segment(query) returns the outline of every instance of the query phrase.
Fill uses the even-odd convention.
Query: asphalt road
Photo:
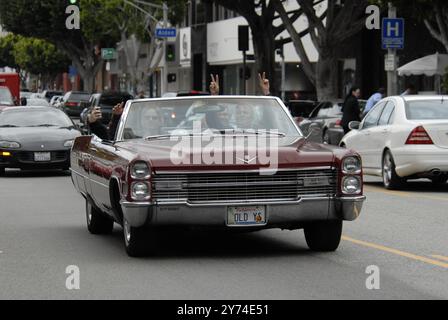
[[[274,230],[248,234],[185,233],[163,236],[158,256],[141,259],[128,258],[123,248],[121,228],[117,226],[111,236],[93,236],[88,233],[85,226],[83,199],[76,193],[67,174],[47,172],[43,173],[10,172],[0,180],[0,299],[246,299],[448,299],[448,185],[439,191],[426,182],[411,183],[405,191],[391,192],[383,190],[378,179],[369,178],[366,187],[367,201],[359,221],[344,224],[344,241],[337,252],[328,254],[313,253],[308,250],[302,231],[286,231]],[[80,272],[80,290],[66,289],[66,267],[76,265]],[[366,269],[370,266],[377,266],[379,271],[380,290],[366,289]]]

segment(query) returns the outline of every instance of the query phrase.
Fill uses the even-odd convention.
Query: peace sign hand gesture
[[[220,75],[215,75],[215,77],[212,73],[211,78],[210,91],[211,95],[219,95],[220,91],[219,76]]]
[[[258,73],[259,77],[259,84],[261,89],[263,93],[263,94],[267,96],[270,95],[270,83],[268,79],[266,78],[266,74],[264,71],[263,74]]]

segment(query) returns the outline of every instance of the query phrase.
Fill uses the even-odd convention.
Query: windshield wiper
[[[55,127],[58,125],[50,124],[40,124],[42,125],[38,125],[28,126],[31,127]]]
[[[0,128],[17,128],[20,126],[12,125],[1,125]]]
[[[245,129],[231,129],[229,130],[224,130],[218,131],[222,134],[225,135],[229,134],[230,135],[274,135],[282,137],[286,137],[286,134],[281,132],[273,132],[266,130]]]
[[[163,139],[167,139],[173,137],[188,137],[203,136],[206,134],[204,133],[194,133],[190,134],[171,134],[161,135],[149,136],[144,139],[147,140],[152,140]]]

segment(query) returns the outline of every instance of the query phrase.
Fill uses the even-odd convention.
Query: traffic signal
[[[169,62],[175,62],[176,60],[176,49],[175,44],[167,44],[166,49],[166,61]]]
[[[248,51],[249,49],[249,26],[240,25],[239,27],[238,25],[238,47],[239,51]]]

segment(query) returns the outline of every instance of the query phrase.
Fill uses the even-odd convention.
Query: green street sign
[[[102,59],[107,60],[112,60],[116,59],[116,53],[117,55],[116,49],[112,48],[103,48],[101,51],[102,55]]]

